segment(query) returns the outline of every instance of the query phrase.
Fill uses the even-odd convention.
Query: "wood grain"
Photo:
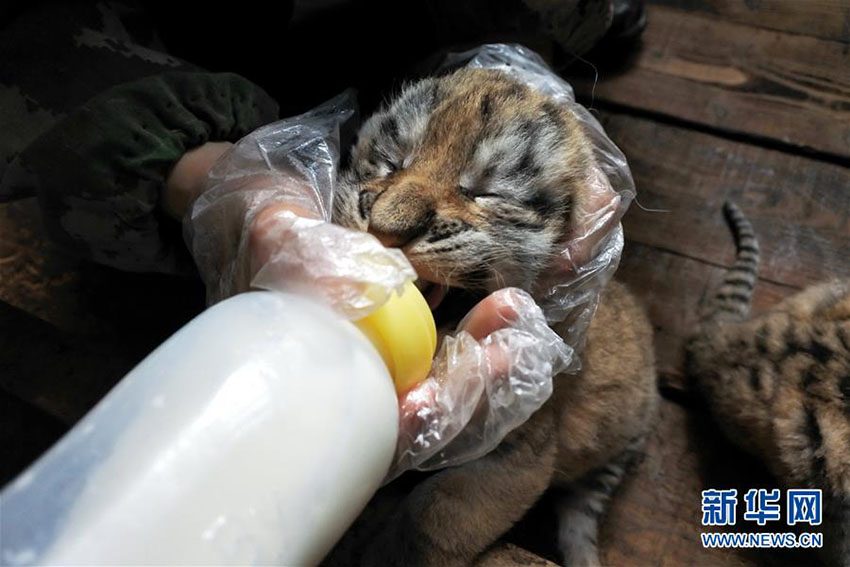
[[[160,275],[124,273],[102,267],[70,260],[47,242],[42,232],[38,209],[34,199],[0,205],[0,360],[0,388],[68,424],[72,424],[94,405],[126,372],[204,307],[203,289],[199,283]]]
[[[655,330],[655,343],[660,375],[665,385],[677,390],[685,390],[682,372],[684,342],[697,326],[701,302],[719,285],[736,252],[731,234],[721,214],[722,203],[729,198],[737,202],[751,219],[762,247],[762,261],[753,303],[753,313],[763,312],[786,296],[806,286],[833,277],[850,278],[850,169],[623,114],[604,113],[601,118],[606,130],[627,155],[638,190],[638,198],[645,207],[669,212],[648,212],[633,203],[624,220],[627,242],[618,276],[632,287],[648,308]]]
[[[716,18],[757,27],[783,31],[850,44],[850,2],[845,0],[662,0],[649,0],[651,4],[661,5],[709,15]]]
[[[721,213],[722,203],[729,198],[738,203],[753,223],[762,248],[761,278],[780,284],[798,288],[832,277],[850,278],[850,169],[819,161],[629,116],[609,113],[601,117],[606,130],[627,156],[635,179],[640,203],[647,208],[662,209],[668,212],[648,212],[633,203],[625,219],[626,237],[631,240],[716,266],[730,266],[734,256],[734,241]]]
[[[835,159],[850,159],[850,51],[847,44],[799,35],[757,28],[655,5],[648,10],[648,25],[630,67],[619,72],[602,72],[595,90],[595,100],[662,114],[729,132],[754,136],[830,155]],[[587,101],[592,97],[593,78],[567,77],[573,80],[577,93]]]
[[[773,487],[775,483],[760,463],[727,443],[704,411],[687,409],[673,402],[662,400],[656,425],[648,441],[644,459],[630,469],[621,486],[614,495],[601,527],[599,541],[602,564],[622,566],[708,566],[747,567],[761,565],[819,565],[811,552],[703,549],[701,541],[701,491],[711,488],[736,488],[742,494],[751,487]],[[508,540],[551,560],[557,560],[557,488],[549,491],[528,515],[508,536]],[[756,524],[742,520],[743,506],[738,506],[738,524],[726,531],[760,531]],[[776,526],[768,524],[761,531],[776,530]]]
[[[850,158],[850,64],[848,44],[850,2],[843,0],[654,0],[649,7],[649,25],[630,69],[604,74],[596,90],[596,100],[663,119],[786,148],[803,148],[826,155],[833,164],[620,113],[604,114],[606,130],[628,155],[643,205],[672,211],[652,214],[633,205],[625,221],[628,242],[618,274],[646,304],[656,331],[655,342],[660,372],[669,385],[682,390],[682,343],[696,323],[700,301],[718,284],[733,256],[732,241],[719,209],[724,199],[734,198],[752,219],[762,244],[763,262],[753,308],[760,313],[800,287],[832,275],[850,276],[850,172],[839,161]],[[71,424],[140,358],[202,307],[202,295],[180,283],[67,263],[44,242],[34,201],[0,207],[0,300],[0,356],[0,386]],[[645,460],[630,474],[613,502],[599,539],[605,565],[712,565],[735,566],[816,564],[811,554],[796,552],[760,552],[705,550],[699,540],[700,491],[709,488],[773,486],[761,465],[726,444],[711,423],[697,411],[664,400]],[[18,447],[28,455],[16,461],[19,468],[63,429],[8,395],[4,398],[2,450],[7,454]],[[527,527],[546,543],[535,553],[553,559],[554,525],[551,516]],[[513,564],[543,560],[506,546],[489,558]],[[588,98],[591,83],[578,80],[577,91]]]
[[[725,269],[633,241],[627,241],[617,278],[627,283],[647,308],[655,333],[655,350],[659,374],[665,386],[682,391],[686,389],[683,375],[684,345],[687,338],[696,328],[699,317],[700,307],[705,297],[718,287],[725,274]],[[761,313],[796,290],[761,280],[757,284],[753,301],[753,313]]]
[[[751,487],[774,487],[774,482],[759,463],[725,442],[712,422],[703,413],[686,410],[674,403],[662,401],[657,427],[649,440],[645,460],[631,472],[614,498],[600,535],[603,565],[644,565],[667,566],[696,565],[750,566],[761,565],[818,565],[813,553],[784,550],[772,551],[724,550],[703,548],[699,534],[703,529],[700,524],[701,491],[711,488],[738,488],[740,495]],[[740,521],[731,531],[760,531],[754,523]],[[775,526],[767,525],[767,531],[776,530]]]

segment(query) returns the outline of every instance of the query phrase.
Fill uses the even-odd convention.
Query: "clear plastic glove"
[[[372,235],[329,223],[338,156],[338,126],[353,113],[341,110],[350,102],[345,94],[310,113],[261,128],[224,153],[210,170],[205,189],[191,206],[185,218],[186,235],[213,302],[253,287],[299,292],[316,297],[350,319],[361,318],[382,304],[390,292],[417,276],[400,250],[384,248]],[[542,312],[527,293],[514,289],[498,290],[478,304],[462,322],[456,335],[445,337],[428,378],[399,399],[400,431],[395,459],[387,480],[411,468],[430,469],[466,462],[489,452],[507,433],[526,420],[552,393],[552,377],[573,361],[572,351],[547,324]]]
[[[571,111],[592,143],[595,164],[587,173],[585,180],[586,198],[582,209],[575,212],[575,227],[564,238],[560,252],[555,255],[534,286],[533,297],[543,310],[548,322],[556,327],[566,343],[580,351],[588,327],[596,310],[599,294],[616,270],[621,256],[624,241],[622,228],[619,222],[635,195],[635,186],[625,156],[606,134],[601,125],[587,109],[576,102],[572,87],[547,66],[538,54],[520,45],[486,44],[464,52],[447,53],[429,73],[441,73],[461,67],[468,67],[498,70],[542,93]]]
[[[355,115],[353,95],[344,93],[309,113],[260,128],[240,141],[217,161],[208,175],[205,189],[192,204],[184,222],[186,239],[206,286],[210,304],[252,288],[297,292],[317,297],[348,318],[355,319],[366,315],[384,303],[391,292],[417,276],[400,250],[384,248],[377,239],[368,233],[347,229],[330,223],[331,206],[339,156],[339,127]]]
[[[481,302],[460,325],[458,334],[446,338],[434,361],[429,378],[399,399],[400,431],[395,461],[388,480],[410,468],[427,470],[466,462],[486,454],[544,403],[551,393],[553,376],[565,370],[576,371],[579,363],[573,351],[580,348],[602,289],[616,268],[624,242],[619,221],[635,191],[625,160],[590,113],[573,101],[571,88],[530,51],[516,46],[491,45],[447,59],[444,69],[461,64],[502,69],[552,97],[575,112],[593,140],[597,166],[588,172],[587,186],[593,198],[587,199],[574,228],[530,296],[518,290],[499,290]],[[399,250],[387,249],[369,234],[331,224],[332,199],[338,171],[340,130],[352,125],[356,113],[353,95],[345,93],[306,114],[263,127],[240,141],[216,163],[209,176],[206,190],[197,198],[184,218],[186,240],[207,287],[210,304],[251,287],[301,292],[320,298],[349,319],[356,319],[372,312],[416,273]],[[557,324],[561,337],[546,324]]]
[[[573,350],[548,326],[541,310],[528,294],[519,289],[507,288],[493,293],[479,303],[460,323],[456,334],[445,338],[434,360],[429,377],[399,399],[400,418],[399,437],[395,460],[386,480],[391,480],[408,469],[431,470],[470,461],[488,453],[512,430],[521,424],[548,399],[552,391],[552,378],[566,369],[574,361]]]

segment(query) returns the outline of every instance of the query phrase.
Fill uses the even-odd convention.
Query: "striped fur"
[[[619,455],[603,466],[588,473],[576,481],[568,484],[557,497],[556,510],[559,518],[558,545],[564,560],[566,566],[585,566],[601,564],[598,548],[599,525],[609,502],[628,471],[629,467],[641,457],[646,439],[644,433],[632,440]]]
[[[341,181],[335,208],[335,221],[376,234],[385,244],[402,247],[421,277],[445,285],[485,292],[510,285],[528,290],[574,222],[573,214],[587,196],[584,183],[592,160],[588,142],[574,116],[545,97],[495,71],[464,70],[439,79],[428,79],[412,85],[365,123]],[[597,527],[607,503],[631,461],[652,422],[657,404],[651,325],[639,304],[622,284],[611,282],[602,296],[582,354],[582,372],[556,378],[553,396],[524,424],[510,433],[494,451],[475,461],[435,473],[410,487],[406,475],[382,490],[326,560],[326,565],[468,566],[512,527],[552,484],[564,490],[558,511],[561,518],[560,545],[566,558],[577,565],[598,564]],[[554,329],[565,336],[569,322]]]
[[[599,525],[609,501],[632,464],[641,453],[658,406],[652,345],[652,331],[643,309],[623,285],[612,280],[604,292],[582,356],[582,371],[576,375],[556,377],[553,396],[524,424],[510,433],[494,451],[475,461],[440,471],[417,482],[406,475],[382,489],[324,563],[325,567],[386,565],[447,567],[471,565],[530,509],[549,487],[556,487],[556,511],[559,518],[559,545],[567,566],[601,565],[597,542]]]
[[[780,482],[789,487],[822,488],[825,500],[823,529],[826,555],[830,565],[850,566],[850,282],[832,281],[810,287],[786,299],[764,314],[748,319],[758,266],[759,248],[751,225],[736,206],[728,203],[724,209],[736,236],[737,258],[716,295],[710,301],[706,316],[687,346],[687,370],[721,430],[734,442],[764,460]]]
[[[732,268],[728,270],[723,283],[716,293],[710,307],[711,311],[710,318],[714,320],[744,320],[749,314],[751,299],[757,278],[757,274],[760,257],[760,249],[752,225],[735,204],[727,201],[724,205],[724,213],[735,237],[737,252],[736,260]]]
[[[490,292],[508,285],[528,290],[573,224],[573,212],[581,205],[583,184],[593,159],[589,143],[581,126],[569,110],[496,70],[464,69],[444,77],[427,79],[405,87],[397,98],[363,123],[350,163],[341,176],[334,206],[334,221],[345,226],[370,231],[388,245],[402,248],[422,279],[455,287]]]

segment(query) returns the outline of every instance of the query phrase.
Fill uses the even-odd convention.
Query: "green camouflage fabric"
[[[210,141],[233,141],[278,117],[278,106],[262,89],[236,74],[207,72],[158,50],[154,34],[139,24],[141,13],[121,3],[46,3],[26,12],[3,27],[0,37],[0,145],[0,202],[38,195],[45,227],[50,237],[73,255],[124,270],[192,274],[195,267],[182,241],[180,225],[158,210],[159,195],[168,171],[186,151]],[[133,35],[123,22],[133,22]]]
[[[189,259],[176,222],[165,217],[157,208],[162,187],[170,169],[186,151],[210,141],[236,141],[256,128],[277,118],[277,106],[267,95],[246,80],[236,75],[185,72],[162,74],[112,88],[90,100],[37,139],[22,153],[23,163],[35,174],[45,226],[51,238],[79,255],[123,270],[177,272],[185,271]]]

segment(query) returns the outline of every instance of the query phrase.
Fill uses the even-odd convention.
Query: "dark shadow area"
[[[690,444],[701,448],[696,454],[698,459],[701,484],[705,489],[737,489],[736,522],[734,526],[702,528],[705,532],[714,531],[721,533],[743,532],[756,533],[783,533],[796,531],[786,524],[784,494],[781,502],[782,516],[780,520],[767,522],[764,526],[759,526],[756,522],[744,520],[745,507],[744,496],[748,490],[756,488],[770,489],[779,487],[762,462],[737,448],[724,438],[707,412],[703,410],[688,411],[687,431]],[[773,549],[737,549],[729,552],[758,565],[792,566],[807,565],[817,567],[822,565],[815,550]]]
[[[45,451],[66,432],[67,427],[61,422],[0,389],[0,412],[3,416],[2,428],[0,426],[0,444],[3,448],[3,457],[0,461],[0,487],[4,486]]]

